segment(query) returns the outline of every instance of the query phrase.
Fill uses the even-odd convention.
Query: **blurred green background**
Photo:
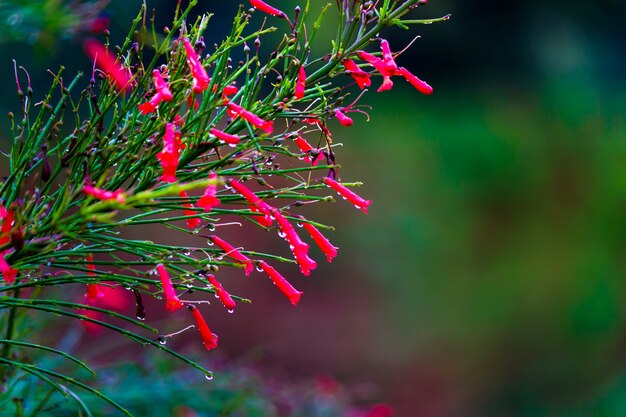
[[[453,14],[450,22],[384,33],[394,50],[400,50],[417,34],[422,36],[398,61],[434,86],[435,94],[426,98],[399,80],[392,91],[379,94],[371,91],[364,100],[373,107],[369,124],[357,114],[353,128],[335,127],[335,141],[346,145],[336,149],[344,180],[363,180],[359,194],[375,200],[367,217],[340,202],[324,209],[318,218],[338,227],[329,237],[342,250],[331,266],[322,263],[310,279],[296,281],[306,294],[297,310],[279,301],[271,288],[242,286],[239,292],[255,301],[232,316],[216,310],[211,320],[220,336],[220,357],[248,358],[268,372],[303,378],[331,375],[343,384],[365,386],[358,399],[390,403],[399,417],[498,416],[626,416],[626,215],[626,133],[624,123],[626,104],[625,3],[620,0],[524,2],[433,0],[414,14],[422,18]],[[19,104],[13,93],[11,57],[28,68],[36,86],[50,81],[44,70],[62,63],[84,69],[89,63],[78,51],[81,34],[57,37],[53,29],[43,37],[3,37],[0,46],[0,74],[4,92],[0,111],[16,110]],[[125,34],[125,26],[137,10],[126,2],[114,0],[105,8],[113,33]],[[197,10],[219,13],[207,37],[223,34],[237,3],[222,5],[203,0]],[[165,23],[176,1],[148,1]]]

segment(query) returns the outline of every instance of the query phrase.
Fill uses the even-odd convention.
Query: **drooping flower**
[[[366,87],[371,85],[371,81],[370,74],[362,69],[353,61],[349,59],[344,59],[342,62],[344,66],[350,75],[356,82],[360,89],[364,89]]]
[[[228,243],[214,234],[208,238],[219,247],[226,255],[239,263],[245,265],[244,271],[247,277],[251,273],[254,268],[252,261],[238,250]]]
[[[0,217],[2,220],[2,225],[0,229],[0,245],[4,245],[10,242],[11,238],[10,236],[10,232],[13,226],[14,220],[14,212],[11,210],[7,210],[4,206],[0,205]]]
[[[251,212],[255,213],[256,214],[263,214],[261,215],[256,215],[254,216],[254,220],[260,224],[262,226],[267,228],[271,226],[273,224],[273,220],[272,219],[269,215],[262,211],[254,205],[250,205],[249,207]]]
[[[240,137],[235,134],[230,134],[215,128],[209,128],[209,133],[218,138],[221,143],[225,143],[231,146],[236,146],[240,141]]]
[[[212,183],[207,186],[204,193],[202,197],[198,199],[197,203],[196,203],[198,207],[201,207],[207,212],[211,211],[212,208],[220,204],[220,200],[216,197],[217,183]],[[217,175],[214,171],[209,174],[209,180],[216,181],[217,179]]]
[[[86,183],[83,187],[83,192],[96,198],[97,199],[105,201],[108,200],[114,200],[121,204],[126,203],[126,198],[125,194],[123,190],[109,191],[94,187]]]
[[[118,91],[127,91],[132,88],[131,79],[128,72],[107,49],[107,48],[98,41],[94,39],[87,39],[83,45],[84,49],[90,59],[95,60],[97,66],[102,69],[107,76],[113,81]]]
[[[424,94],[429,95],[433,93],[433,89],[430,85],[423,81],[403,67],[400,67],[399,70],[400,74],[414,87],[420,92]]]
[[[381,42],[381,47],[384,65],[389,73],[394,74],[394,75],[398,73],[398,68],[396,63],[391,52],[389,44],[387,40],[383,39]]]
[[[271,6],[260,0],[250,0],[251,6],[261,11],[270,15],[278,17],[287,19],[287,15],[283,12]]]
[[[214,290],[216,295],[220,300],[224,306],[230,311],[235,309],[236,305],[230,294],[223,288],[222,284],[218,282],[212,274],[207,277]]]
[[[199,58],[194,48],[186,37],[182,39],[186,51],[188,64],[193,78],[192,85],[192,89],[194,93],[199,93],[207,89],[210,82],[210,79]]]
[[[172,100],[173,96],[170,89],[168,84],[162,76],[160,71],[156,68],[153,72],[154,83],[156,92],[152,98],[148,102],[140,104],[138,107],[141,113],[145,115],[149,113],[153,113],[158,105],[163,101],[168,102]]]
[[[353,125],[353,119],[348,116],[340,109],[335,109],[334,114],[338,121],[344,126],[348,127]]]
[[[265,218],[263,223],[269,223],[267,227],[272,224],[272,207],[260,199],[260,198],[244,185],[236,180],[231,179],[227,182],[232,188],[234,190],[243,196],[247,200],[250,205],[255,207],[257,211],[263,213]]]
[[[198,327],[201,337],[203,344],[207,350],[215,349],[218,345],[218,336],[211,332],[205,320],[198,309],[192,305],[188,305],[188,307],[192,313]]]
[[[236,115],[241,117],[250,123],[254,126],[264,131],[269,134],[273,132],[273,121],[265,120],[253,113],[236,104],[231,101],[227,101],[226,103],[232,115]]]
[[[7,285],[11,285],[15,282],[18,271],[17,269],[11,267],[7,261],[6,262],[5,255],[6,251],[0,253],[0,272],[2,275],[4,280]]]
[[[190,229],[195,229],[201,226],[202,222],[201,218],[197,217],[190,217],[186,219],[187,227]],[[192,209],[194,208],[193,204],[187,201],[182,203],[184,208],[184,212],[185,216],[195,216],[197,213]],[[186,191],[180,191],[179,194],[180,197],[186,200],[189,200],[189,197]]]
[[[393,83],[390,77],[399,74],[397,68],[394,69],[395,62],[392,64],[364,51],[358,51],[358,56],[367,62],[375,68],[383,77],[383,82],[381,86],[377,89],[377,93],[391,89],[393,85]]]
[[[290,300],[293,305],[297,305],[301,296],[304,293],[297,290],[275,269],[268,264],[264,261],[260,261],[259,265],[261,268],[284,295]]]
[[[330,241],[313,225],[303,221],[302,225],[309,233],[317,245],[327,257],[328,262],[332,262],[332,259],[336,257],[338,252],[338,248],[332,245]],[[301,217],[303,220],[305,219]]]
[[[306,75],[304,65],[300,66],[298,75],[295,88],[294,96],[296,99],[300,99],[304,97],[305,91],[306,79]]]
[[[183,303],[178,297],[172,284],[171,280],[167,271],[163,264],[158,264],[157,269],[160,279],[162,286],[163,292],[166,299],[166,310],[173,312],[183,307]]]
[[[90,302],[94,302],[104,296],[104,294],[101,289],[100,285],[94,283],[92,284],[87,284],[87,290],[84,297]],[[94,272],[91,272],[96,270],[94,264],[92,263],[94,259],[92,254],[88,254],[86,257],[87,264],[86,266],[88,270],[87,275],[96,277],[98,275]]]
[[[353,204],[358,208],[367,213],[367,207],[371,204],[372,200],[366,200],[362,198],[342,184],[326,176],[323,180],[325,184],[336,191],[343,197]]]
[[[163,169],[163,173],[160,178],[161,181],[170,182],[176,182],[176,172],[179,161],[180,148],[181,146],[180,141],[175,131],[175,125],[172,123],[166,123],[165,132],[163,138],[163,150],[157,154],[157,158],[160,162]]]
[[[319,152],[316,156],[313,154],[314,148],[302,137],[299,134],[294,140],[294,141],[302,152],[309,154],[309,157],[313,166],[317,165],[320,161],[324,159],[323,153]]]
[[[303,275],[308,276],[311,270],[315,269],[317,267],[317,263],[308,256],[308,251],[309,245],[302,241],[295,229],[283,215],[276,208],[272,208],[272,215],[280,227],[281,233],[289,244],[296,261],[298,264]]]

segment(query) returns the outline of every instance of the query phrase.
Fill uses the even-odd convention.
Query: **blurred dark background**
[[[335,127],[335,140],[347,146],[336,149],[344,179],[364,181],[359,193],[374,200],[368,217],[339,202],[317,214],[321,220],[338,227],[329,237],[342,251],[332,265],[322,264],[312,277],[295,281],[306,294],[296,310],[290,306],[269,286],[248,281],[232,290],[255,300],[232,316],[213,305],[211,321],[221,343],[219,355],[258,362],[268,372],[303,378],[329,374],[343,383],[365,385],[365,399],[392,404],[398,417],[497,416],[619,416],[626,415],[626,216],[626,136],[624,122],[626,97],[625,2],[524,1],[520,2],[433,0],[415,12],[416,19],[453,14],[448,22],[383,33],[395,51],[403,48],[416,34],[422,36],[398,61],[435,87],[433,96],[423,96],[401,81],[390,92],[371,93],[364,100],[373,107],[370,124],[357,115],[353,128]],[[40,36],[0,37],[0,80],[3,87],[1,112],[19,108],[13,89],[12,57],[29,69],[34,85],[45,86],[51,78],[44,71],[64,63],[69,71],[90,66],[80,51],[80,35],[65,37],[43,32]],[[237,2],[221,6],[203,0],[197,10],[217,13],[206,35],[208,44],[221,40]],[[140,3],[113,0],[106,8],[112,33],[122,36]],[[148,1],[165,25],[176,1]],[[3,24],[11,24],[11,16],[2,15]],[[321,37],[316,48],[326,48]]]

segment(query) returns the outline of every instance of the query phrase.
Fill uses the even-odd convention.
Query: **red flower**
[[[251,211],[251,212],[255,213],[264,214],[261,216],[254,216],[254,220],[258,222],[261,226],[266,227],[266,228],[271,226],[273,222],[272,218],[269,215],[262,211],[254,205],[250,205],[249,207]],[[267,211],[269,212],[269,207]]]
[[[180,149],[181,145],[179,136],[175,131],[173,123],[166,123],[165,132],[163,138],[164,143],[163,146],[163,150],[157,154],[157,158],[161,163],[163,169],[163,173],[159,179],[166,182],[176,182],[176,171],[178,166]]]
[[[260,0],[250,0],[251,6],[261,11],[270,15],[279,17],[287,19],[287,15],[283,12],[271,6]]]
[[[364,51],[358,51],[359,57],[367,62],[375,68],[383,77],[383,83],[377,90],[377,92],[380,92],[388,90],[392,88],[393,84],[390,77],[398,74],[396,66],[394,70],[395,63],[386,62],[379,58],[375,56]]]
[[[344,66],[350,75],[356,82],[360,89],[364,89],[366,86],[370,86],[371,84],[370,74],[362,69],[353,61],[349,59],[344,59],[342,62]]]
[[[86,293],[84,297],[90,302],[94,302],[104,296],[104,294],[101,290],[100,285],[96,284],[87,284],[87,289]],[[92,254],[88,254],[86,258],[87,264],[87,269],[90,271],[95,271],[95,265],[92,263],[94,258]],[[97,274],[93,272],[86,273],[90,276],[97,276]]]
[[[217,185],[214,183],[208,185],[203,195],[197,202],[197,206],[204,208],[205,212],[209,212],[212,208],[220,204],[220,200],[216,196]],[[209,179],[215,181],[217,180],[217,175],[214,171],[209,174]]]
[[[424,94],[429,95],[433,92],[433,89],[430,85],[423,81],[403,67],[400,67],[399,70],[401,75],[414,87],[420,92]]]
[[[215,278],[213,274],[208,275],[208,279],[215,291],[216,296],[217,296],[225,307],[232,312],[235,309],[236,305],[234,301],[231,296]]]
[[[11,285],[15,282],[18,271],[17,269],[11,267],[5,259],[5,255],[6,251],[0,253],[0,272],[2,275],[4,280],[7,285]]]
[[[139,105],[138,108],[144,115],[155,111],[157,106],[163,101],[168,102],[172,100],[173,96],[169,87],[169,86],[162,76],[159,70],[155,69],[153,72],[154,82],[156,93],[151,99],[150,101]]]
[[[215,349],[218,345],[218,336],[211,332],[205,320],[199,311],[195,306],[189,304],[188,308],[190,309],[198,327],[204,345],[207,350]]]
[[[302,152],[309,154],[311,161],[312,165],[317,165],[320,161],[324,159],[324,155],[320,152],[315,156],[311,154],[314,149],[305,139],[298,135],[294,140],[297,145]]]
[[[236,115],[241,117],[256,127],[264,131],[269,134],[273,132],[273,121],[268,121],[263,119],[257,115],[230,101],[227,101],[227,105],[233,117]]]
[[[266,227],[272,224],[272,207],[263,201],[255,194],[243,184],[235,180],[231,179],[228,183],[232,188],[240,194],[247,200],[250,205],[255,207],[257,212],[260,212],[264,214],[264,223],[270,223]]]
[[[173,286],[168,273],[166,269],[163,264],[157,264],[157,270],[161,281],[163,292],[165,296],[166,300],[166,310],[173,312],[183,307],[183,303],[181,301],[178,297]]]
[[[218,138],[221,143],[225,143],[231,146],[235,146],[239,143],[240,139],[238,135],[226,133],[226,132],[219,130],[215,128],[210,128],[209,131],[211,134]]]
[[[293,305],[297,305],[301,296],[303,292],[298,291],[279,273],[275,269],[269,265],[264,261],[260,261],[259,265],[272,281],[285,296],[290,300]]]
[[[303,226],[309,233],[317,245],[327,257],[328,262],[332,262],[332,259],[336,257],[338,252],[338,248],[332,245],[328,239],[313,225],[309,223],[303,222]]]
[[[305,93],[306,75],[305,71],[304,66],[300,66],[298,75],[295,89],[294,96],[297,100],[303,98]]]
[[[225,253],[225,255],[246,266],[245,267],[244,271],[247,277],[251,273],[254,268],[251,260],[236,249],[231,245],[222,239],[215,235],[208,237],[212,242],[219,246]]]
[[[315,269],[317,265],[315,261],[308,257],[308,251],[309,245],[303,242],[293,227],[289,222],[276,208],[272,208],[271,210],[272,215],[276,220],[281,230],[281,233],[290,245],[291,249],[303,275],[308,276],[311,270]]]
[[[346,187],[342,184],[328,177],[324,177],[323,181],[326,185],[338,192],[343,197],[353,204],[358,208],[367,213],[367,207],[371,204],[372,200],[365,200]]]
[[[87,39],[83,45],[87,54],[91,59],[96,61],[96,63],[114,83],[116,87],[119,91],[128,91],[131,87],[131,79],[128,72],[105,47],[98,41],[94,39]]]
[[[100,200],[114,200],[121,204],[125,203],[126,199],[125,195],[123,191],[124,190],[110,191],[105,190],[86,184],[83,187],[83,192],[96,198]]]
[[[201,226],[202,220],[198,217],[191,217],[186,219],[187,227],[190,229],[195,229]],[[187,216],[195,216],[197,213],[193,210],[194,206],[189,202],[183,202],[182,204],[184,208],[184,214]],[[186,191],[180,191],[179,196],[184,199],[189,200],[189,197]]]
[[[199,58],[196,53],[194,48],[191,44],[188,39],[184,38],[182,39],[187,55],[187,62],[193,77],[192,86],[193,93],[199,93],[205,90],[208,86],[210,82],[210,79]]]
[[[5,208],[5,207],[0,205],[0,217],[2,220],[2,225],[0,231],[0,245],[4,245],[10,242],[11,238],[10,236],[10,232],[13,226],[14,220],[14,212]]]
[[[230,84],[232,85],[228,85],[223,89],[222,94],[224,98],[236,94],[239,90],[237,86]],[[217,92],[217,85],[214,85],[213,90],[213,92]]]
[[[394,74],[394,75],[398,73],[398,68],[393,58],[388,41],[383,39],[381,42],[381,47],[384,65],[389,73]]]
[[[353,125],[353,120],[339,109],[336,109],[334,112],[335,116],[340,123],[344,126],[348,127]]]

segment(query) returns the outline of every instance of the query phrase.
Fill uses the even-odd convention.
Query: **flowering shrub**
[[[220,268],[238,268],[246,277],[258,269],[295,306],[303,294],[297,290],[297,269],[307,277],[317,268],[307,235],[330,263],[338,251],[324,234],[332,227],[316,222],[311,215],[316,204],[332,201],[331,190],[366,214],[371,203],[350,189],[357,184],[341,171],[333,151],[332,124],[353,125],[350,113],[365,113],[356,99],[346,106],[347,97],[372,85],[372,78],[383,76],[379,92],[391,89],[393,76],[402,76],[419,91],[429,95],[433,89],[408,70],[397,66],[390,44],[377,35],[384,28],[446,19],[409,20],[404,17],[425,1],[338,1],[339,26],[330,51],[317,56],[310,46],[330,5],[317,10],[309,3],[288,13],[257,0],[239,8],[228,36],[221,44],[208,48],[203,35],[210,21],[206,14],[190,25],[186,19],[196,1],[176,10],[174,21],[162,39],[143,8],[134,21],[129,34],[120,47],[94,38],[84,41],[84,52],[94,65],[86,80],[79,74],[66,83],[61,70],[53,74],[52,89],[41,99],[34,100],[27,72],[15,74],[21,110],[17,116],[10,114],[13,144],[8,152],[9,174],[1,184],[0,270],[5,285],[0,288],[3,333],[0,372],[4,382],[29,373],[84,406],[70,388],[82,388],[98,396],[129,416],[129,412],[109,397],[71,377],[29,362],[29,351],[41,350],[62,356],[86,368],[83,363],[61,351],[28,341],[19,327],[27,311],[60,315],[81,320],[89,332],[108,328],[136,342],[165,350],[211,377],[211,372],[163,345],[167,338],[145,322],[144,297],[163,298],[163,308],[174,315],[187,313],[207,351],[218,347],[218,337],[200,312],[207,301],[186,299],[187,292],[214,294],[230,312],[246,300],[228,292],[228,283],[220,280]],[[277,232],[291,252],[291,257],[256,252],[255,243],[222,238],[221,228],[235,223]],[[148,225],[195,236],[202,244],[182,247],[169,242],[164,232],[159,242],[128,237],[125,231]],[[85,298],[45,298],[48,287],[84,287]],[[137,305],[137,319],[119,313],[115,298],[132,293]],[[286,32],[279,44],[269,48],[262,44],[265,35],[278,29]],[[261,13],[262,29],[248,29]],[[309,23],[309,12],[320,17]]]

